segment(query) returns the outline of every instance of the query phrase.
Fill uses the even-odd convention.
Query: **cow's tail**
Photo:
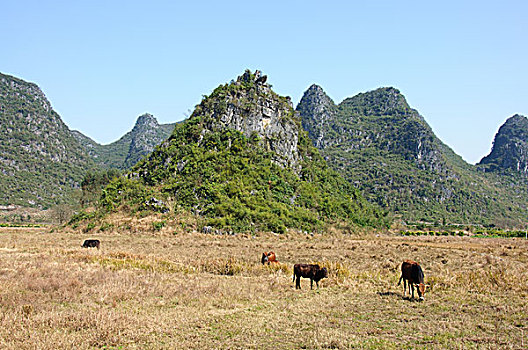
[[[399,286],[400,285],[403,278],[403,273],[402,276],[401,276],[397,285]]]

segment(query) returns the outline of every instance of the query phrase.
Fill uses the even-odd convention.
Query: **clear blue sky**
[[[493,138],[500,125],[514,113],[528,114],[528,1],[327,1],[184,1],[16,1],[0,0],[0,71],[38,84],[69,127],[80,131],[101,143],[112,142],[131,129],[140,113],[151,112],[163,123],[178,121],[218,85],[230,81],[247,68],[262,70],[278,93],[291,96],[296,104],[310,84],[317,83],[337,102],[347,97],[382,86],[398,87],[414,108],[418,109],[439,137],[470,163],[474,163],[489,152]]]

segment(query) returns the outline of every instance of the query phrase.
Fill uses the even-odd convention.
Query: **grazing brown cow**
[[[88,239],[87,241],[86,239],[81,247],[86,248],[95,247],[98,249],[100,249],[100,241],[96,239]]]
[[[416,287],[418,294],[420,300],[424,300],[424,296],[426,289],[427,285],[424,284],[424,275],[423,271],[421,267],[418,263],[411,260],[405,260],[402,264],[401,268],[402,272],[398,285],[400,285],[403,278],[404,284],[404,297],[407,289],[407,284],[412,293],[412,299],[414,299],[414,287]]]
[[[274,252],[272,251],[268,252],[264,252],[262,255],[261,262],[263,264],[268,263],[268,265],[271,263],[278,263],[278,261]]]
[[[318,289],[319,288],[318,283],[321,279],[328,277],[328,273],[327,268],[321,268],[316,264],[294,264],[294,270],[293,281],[296,281],[296,289],[301,289],[300,282],[300,277],[306,278],[310,278],[311,285],[311,289],[313,289],[313,281],[315,281]]]

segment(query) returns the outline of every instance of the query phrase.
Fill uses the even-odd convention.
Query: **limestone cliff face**
[[[300,123],[300,119],[295,113],[289,97],[282,97],[273,92],[266,82],[267,78],[257,71],[253,74],[247,70],[243,75],[238,77],[236,81],[218,88],[214,91],[208,100],[202,102],[197,108],[191,117],[200,117],[204,119],[206,127],[203,132],[231,129],[242,132],[246,137],[257,136],[261,139],[262,144],[266,149],[275,153],[275,161],[283,167],[290,167],[297,171],[301,168],[299,164],[300,158],[298,150]]]
[[[524,116],[516,114],[508,119],[499,129],[495,137],[491,153],[480,161],[479,166],[487,171],[514,171],[528,176],[528,119]]]

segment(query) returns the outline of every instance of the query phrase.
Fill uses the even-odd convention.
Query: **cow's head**
[[[268,262],[269,259],[267,254],[265,253],[262,254],[261,263],[264,264],[267,262]]]
[[[419,284],[415,284],[415,286],[417,290],[419,297],[420,300],[424,300],[424,296],[428,285],[421,283]]]
[[[326,267],[319,269],[316,271],[314,280],[318,280],[317,281],[328,277],[328,271]]]

